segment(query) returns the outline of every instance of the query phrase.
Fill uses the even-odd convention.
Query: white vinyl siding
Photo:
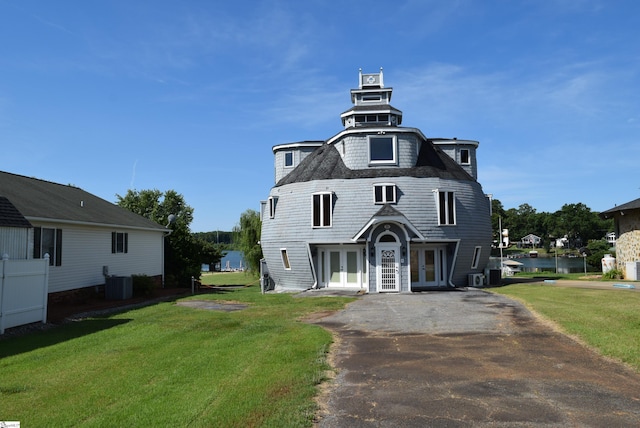
[[[126,276],[138,274],[144,274],[150,276],[162,275],[163,261],[163,244],[164,236],[161,232],[132,230],[127,231],[129,238],[128,253],[111,253],[111,229],[85,226],[71,226],[65,225],[63,245],[64,250],[62,266],[54,266],[50,269],[49,282],[49,292],[57,292],[104,284],[103,266],[108,266],[109,275]]]
[[[33,254],[29,250],[30,229],[26,228],[6,227],[0,227],[0,256],[8,255],[10,259],[29,259],[33,258]]]

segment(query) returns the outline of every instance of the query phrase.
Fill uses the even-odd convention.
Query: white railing
[[[49,254],[42,259],[18,260],[10,260],[5,254],[0,262],[0,334],[4,333],[5,329],[40,321],[46,324],[47,310],[49,264]]]

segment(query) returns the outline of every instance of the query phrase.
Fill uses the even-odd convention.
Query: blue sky
[[[274,184],[272,146],[289,142],[327,139],[342,130],[339,114],[351,107],[349,90],[358,86],[358,69],[373,73],[384,67],[385,86],[394,87],[392,105],[404,112],[403,126],[420,128],[426,136],[478,140],[479,183],[508,209],[527,203],[539,211],[554,212],[567,203],[583,203],[598,212],[640,197],[640,3],[634,0],[428,1],[294,1],[0,0],[0,170],[76,186],[110,201],[132,189],[176,190],[195,209],[191,231],[231,230],[245,209],[257,209]]]

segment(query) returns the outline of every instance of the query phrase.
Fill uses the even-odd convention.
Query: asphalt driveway
[[[467,291],[364,295],[341,311],[315,322],[337,333],[331,361],[338,374],[320,399],[321,412],[317,427],[514,427],[640,427],[640,376],[622,365],[605,359],[538,320],[522,305],[507,298],[480,290],[472,289]]]

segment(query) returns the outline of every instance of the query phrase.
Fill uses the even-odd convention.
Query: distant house
[[[605,239],[611,246],[615,246],[616,244],[616,233],[614,232],[609,232],[605,235]]]
[[[640,198],[634,200],[602,212],[599,214],[602,219],[614,219],[615,246],[616,262],[616,268],[624,272],[626,269],[626,262],[636,262],[640,261]]]
[[[58,293],[105,284],[105,275],[128,276],[136,274],[144,274],[155,278],[159,283],[163,280],[164,268],[164,238],[169,230],[145,218],[95,196],[77,187],[55,183],[0,171],[0,256],[5,254],[11,259],[43,258],[48,253],[50,257],[48,293]]]
[[[569,245],[569,240],[567,235],[563,236],[565,237],[555,239],[555,241],[553,241],[553,247],[556,248],[564,248],[564,247]]]
[[[522,238],[521,239],[521,245],[525,247],[539,247],[542,241],[540,237],[533,234],[529,234]]]
[[[391,105],[392,88],[385,87],[381,69],[379,73],[359,74],[359,86],[349,92],[353,106],[340,115],[344,130],[324,141],[306,141],[273,146],[276,184],[261,205],[262,229],[261,244],[271,282],[277,289],[354,288],[372,293],[417,291],[481,285],[491,249],[490,201],[477,180],[477,141],[426,137],[418,128],[402,127],[402,112]]]

